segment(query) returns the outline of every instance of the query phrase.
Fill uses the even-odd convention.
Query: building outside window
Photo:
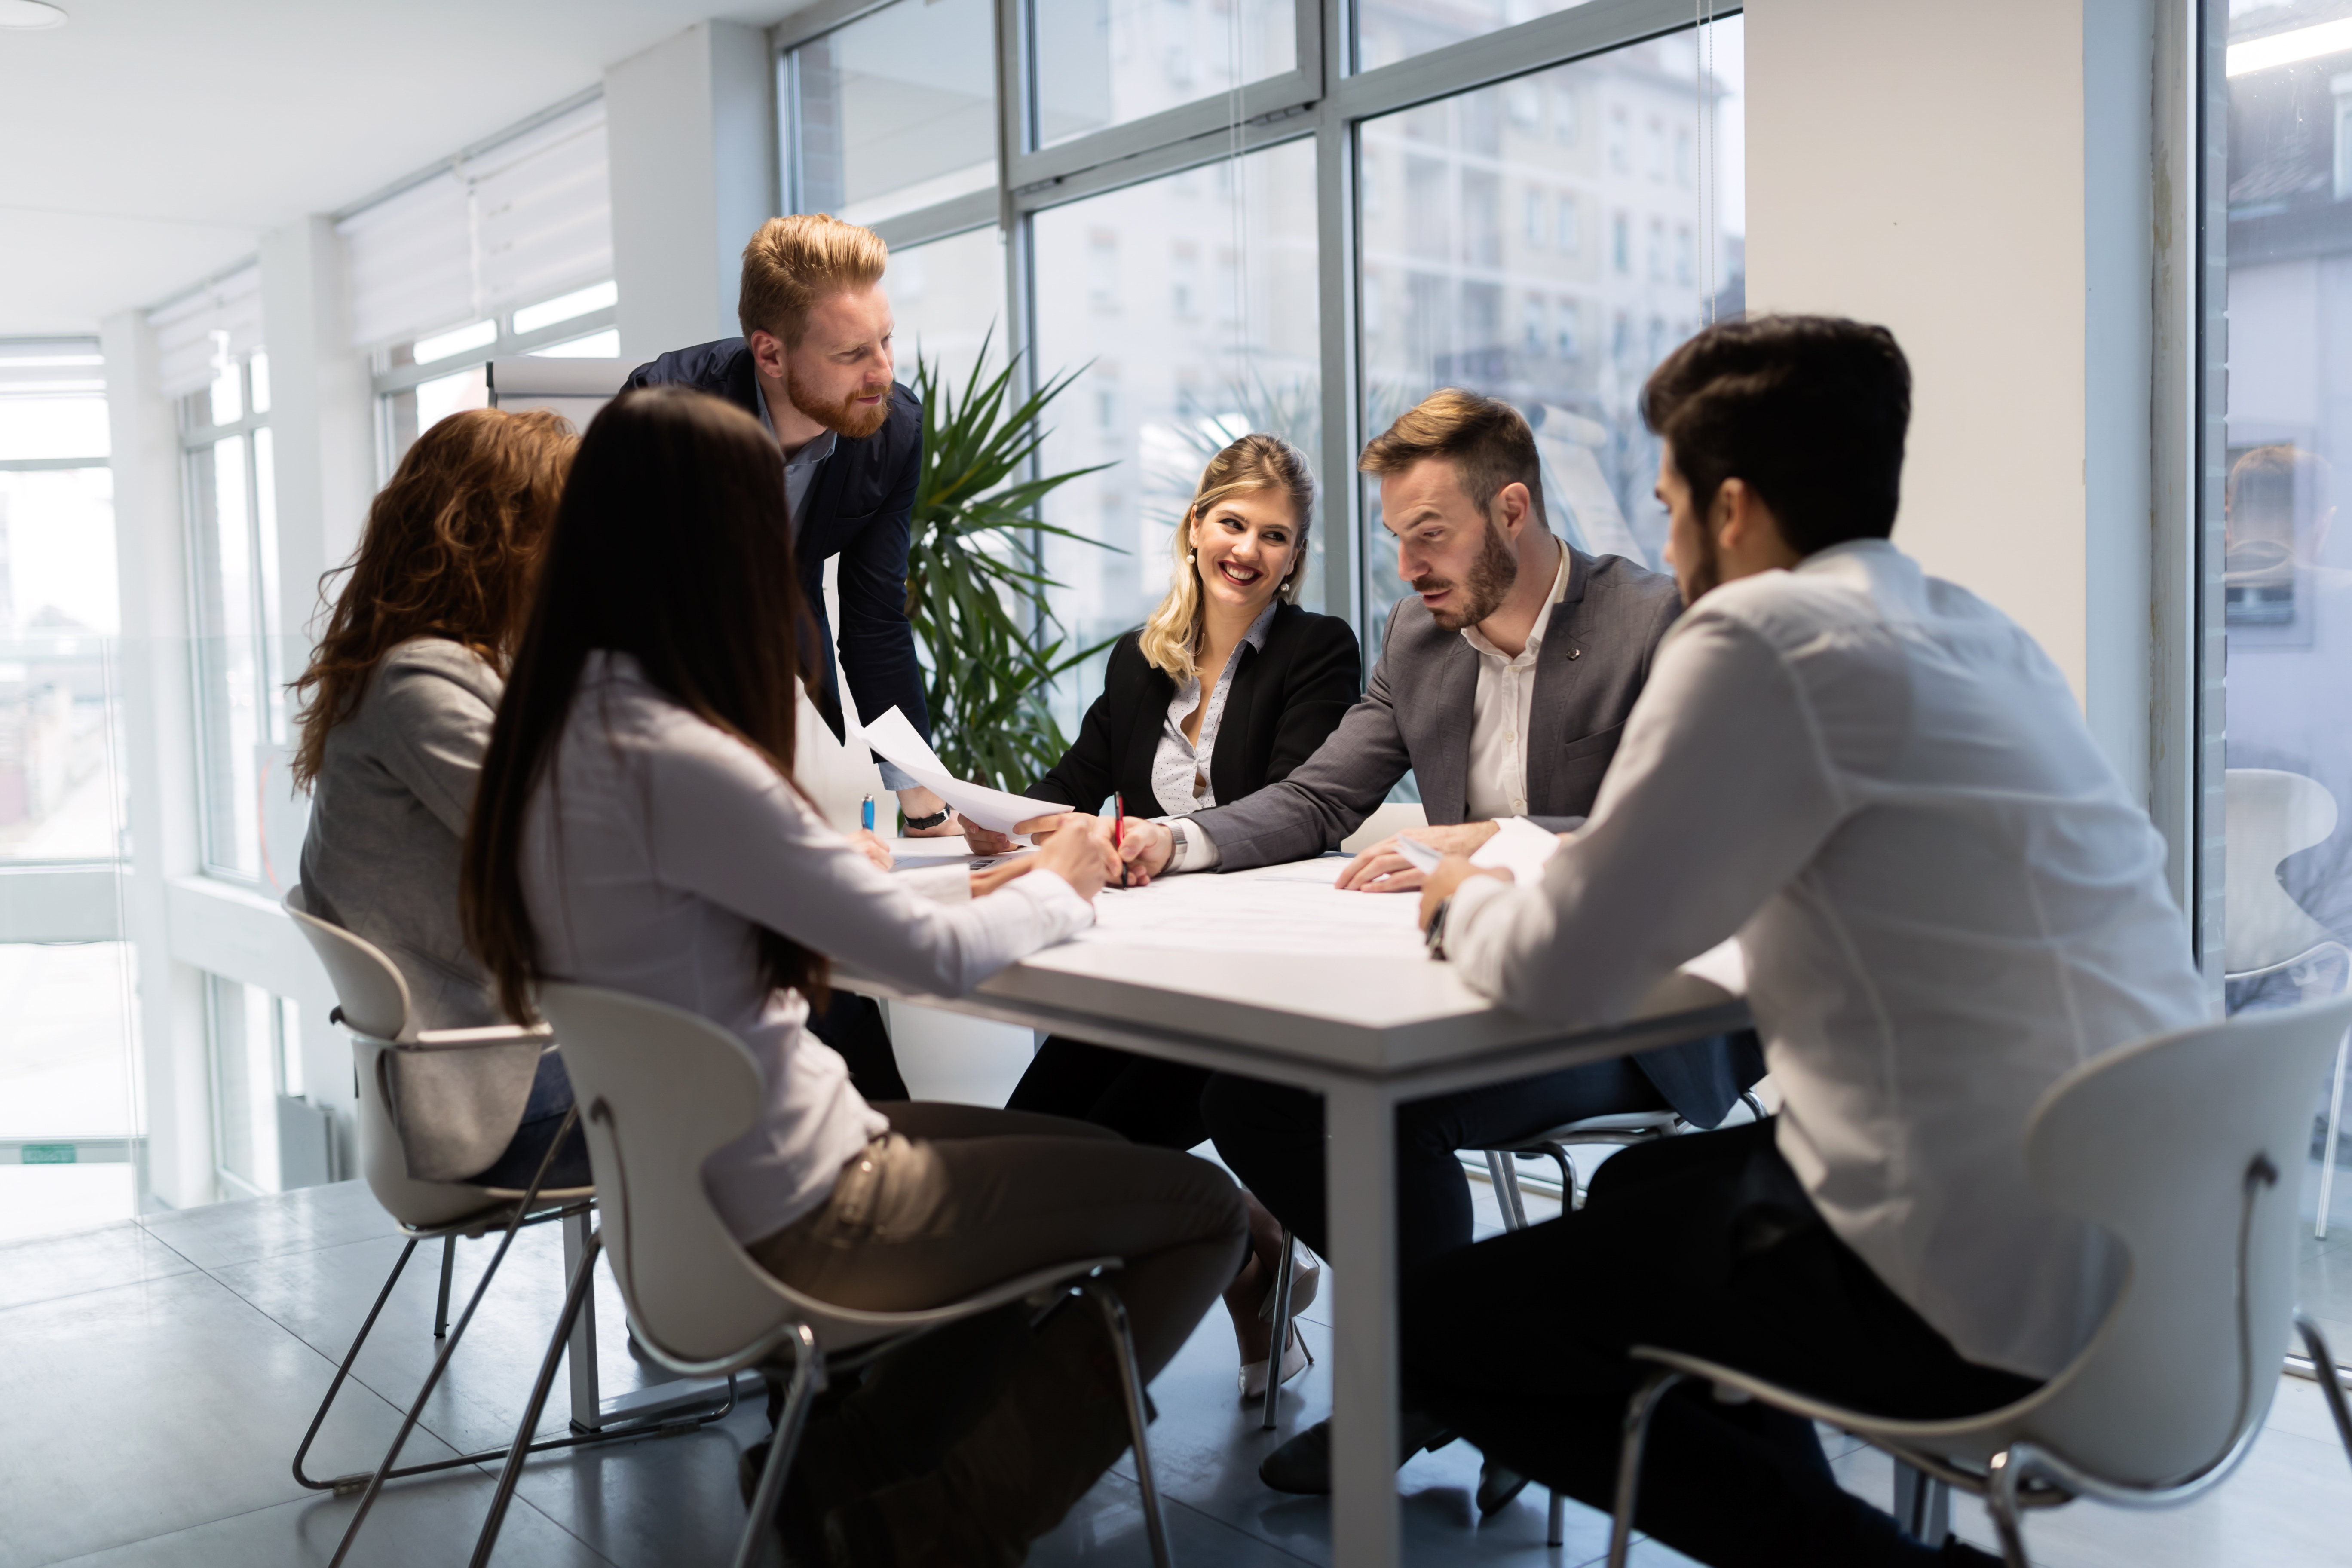
[[[119,875],[129,851],[120,698],[120,625],[109,426],[102,358],[92,339],[0,340],[0,902],[9,912],[0,947],[0,992],[8,997],[7,1026],[0,1029],[0,1239],[92,1226],[132,1215],[142,1189],[145,1122],[131,946],[121,939]]]

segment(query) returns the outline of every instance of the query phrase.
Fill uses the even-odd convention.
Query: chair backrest
[[[310,912],[299,884],[288,892],[284,906],[327,969],[343,1020],[352,1036],[358,1102],[356,1127],[361,1172],[380,1205],[397,1220],[415,1228],[437,1226],[483,1209],[487,1200],[478,1188],[411,1178],[383,1083],[382,1059],[391,1042],[415,1034],[406,983],[393,962],[374,945]]]
[[[2304,774],[2264,769],[2229,769],[2225,774],[2226,851],[2226,971],[2234,974],[2260,970],[2294,958],[2334,939],[2279,883],[2276,868],[2288,856],[2320,843],[2334,831],[2339,811],[2327,788]]]
[[[1378,807],[1340,844],[1339,848],[1351,855],[1400,832],[1427,826],[1426,809],[1419,803],[1390,803]]]
[[[703,1164],[710,1155],[749,1131],[765,1099],[760,1069],[747,1049],[730,1032],[690,1012],[617,992],[548,983],[537,1001],[562,1040],[598,1188],[604,1241],[639,1339],[675,1361],[699,1362],[729,1357],[792,1314],[793,1305],[727,1231],[703,1184]]]
[[[303,889],[299,884],[289,890],[283,904],[326,968],[345,1023],[357,1032],[387,1041],[413,1038],[415,1029],[411,997],[406,982],[394,963],[380,949],[350,931],[310,913]]]
[[[2028,1131],[2028,1165],[2040,1194],[2055,1207],[2093,1220],[2122,1241],[2129,1258],[2120,1295],[2091,1342],[2026,1423],[2031,1436],[2107,1479],[2153,1486],[2188,1479],[2224,1455],[2249,1423],[2262,1420],[2277,1384],[2294,1305],[2301,1177],[2307,1161],[2316,1084],[2352,1017],[2352,997],[2245,1015],[2126,1047],[2074,1070],[2045,1094]]]

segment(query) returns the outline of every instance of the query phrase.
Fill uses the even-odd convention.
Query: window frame
[[[1034,9],[1028,0],[1001,0],[997,6],[998,186],[893,216],[872,226],[895,249],[995,226],[1006,234],[1005,346],[1018,354],[1018,392],[1034,391],[1034,267],[1029,219],[1054,206],[1307,138],[1316,142],[1321,444],[1317,458],[1324,498],[1322,608],[1361,627],[1364,605],[1359,552],[1365,510],[1354,463],[1363,442],[1359,377],[1362,280],[1356,228],[1361,123],[1401,110],[1528,76],[1695,26],[1688,0],[1593,0],[1364,71],[1355,69],[1352,0],[1294,0],[1297,68],[1286,73],[1034,151]],[[789,75],[789,52],[898,0],[823,0],[770,29],[771,65],[780,83]],[[787,102],[777,103],[778,211],[792,212],[794,151]],[[1722,21],[1745,11],[1732,5],[1706,19]]]
[[[514,315],[548,301],[536,300],[515,306],[496,315],[497,334],[489,342],[425,363],[392,364],[397,344],[377,349],[371,354],[371,394],[375,431],[379,485],[388,482],[397,461],[389,398],[500,358],[529,356],[545,348],[617,328],[618,303],[598,307],[524,333],[513,329]],[[590,284],[566,289],[548,297],[551,300],[595,285]],[[434,331],[450,331],[468,323],[454,322]]]

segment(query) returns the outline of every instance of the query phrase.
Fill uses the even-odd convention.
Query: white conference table
[[[1094,930],[1011,966],[961,998],[910,993],[843,969],[836,979],[844,987],[1316,1090],[1326,1100],[1329,1243],[1347,1286],[1334,1294],[1333,1560],[1343,1568],[1397,1568],[1402,1522],[1395,1483],[1399,1395],[1393,1111],[1398,1103],[1612,1058],[1746,1026],[1747,1006],[1727,986],[1682,972],[1657,986],[1628,1021],[1570,1032],[1497,1008],[1422,950],[1415,896],[1340,893],[1329,887],[1343,857],[1247,871],[1168,879],[1142,890],[1105,889]],[[961,859],[960,839],[898,840],[901,868]]]

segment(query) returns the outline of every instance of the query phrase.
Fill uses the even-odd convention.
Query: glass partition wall
[[[1166,588],[1171,531],[1209,454],[1246,429],[1273,430],[1307,449],[1324,483],[1304,603],[1356,622],[1373,655],[1386,609],[1402,591],[1373,493],[1353,468],[1363,441],[1431,389],[1454,384],[1511,400],[1538,427],[1551,524],[1582,547],[1657,563],[1664,525],[1649,495],[1656,451],[1641,432],[1633,400],[1651,366],[1701,323],[1740,306],[1742,23],[1735,12],[1696,28],[1691,5],[1517,0],[1481,7],[1407,0],[1028,0],[994,9],[978,0],[834,0],[776,28],[782,210],[826,211],[874,226],[890,243],[902,381],[918,352],[961,369],[984,338],[1014,353],[1024,387],[1072,377],[1048,415],[1040,473],[1097,470],[1052,493],[1042,519],[1078,535],[1040,548],[1059,626],[1042,629],[1090,647],[1139,623]],[[1100,688],[1099,657],[1066,677],[1053,707],[1066,731]]]
[[[112,480],[102,361],[95,341],[0,341],[0,985],[10,1004],[0,1024],[0,1240],[95,1226],[135,1212],[145,1132],[130,945],[122,940],[120,871],[128,853],[125,772],[121,764],[118,603]]]
[[[2206,356],[2223,370],[2220,405],[2206,415],[2208,583],[2217,579],[2222,668],[2205,672],[2225,706],[2221,786],[2226,894],[2221,970],[2231,1012],[2340,994],[2352,980],[2352,527],[2341,521],[2345,468],[2352,456],[2352,3],[2231,4],[2207,6],[2208,51],[2209,147],[2218,138],[2223,189],[2209,193],[2208,268],[2225,298],[2208,301]],[[2340,1343],[2352,1335],[2352,1129],[2340,1120],[2345,1085],[2341,1062],[2314,1090],[2313,1132],[2303,1196],[2309,1217],[2301,1299]]]

